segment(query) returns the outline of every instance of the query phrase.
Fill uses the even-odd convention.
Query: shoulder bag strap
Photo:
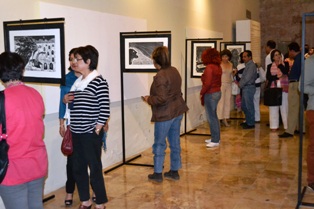
[[[5,110],[4,99],[5,101],[4,91],[0,91],[0,115],[1,113],[0,117],[0,121],[2,125],[2,134],[1,138],[7,138],[3,135],[6,135],[6,121]]]

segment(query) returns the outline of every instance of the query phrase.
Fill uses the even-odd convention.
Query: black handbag
[[[6,138],[7,140],[6,127],[6,119],[5,112],[4,99],[5,99],[3,90],[0,93],[0,122],[2,125],[2,133],[0,137],[0,179],[0,183],[2,182],[6,174],[8,167],[9,163],[8,154],[9,146],[7,143]]]
[[[264,94],[264,105],[269,106],[278,106],[282,105],[282,95],[283,89],[278,87],[272,88],[269,87],[265,89]]]

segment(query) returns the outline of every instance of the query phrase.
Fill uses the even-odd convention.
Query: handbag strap
[[[5,139],[7,138],[6,129],[6,122],[5,107],[4,102],[5,100],[4,91],[0,91],[0,121],[2,125],[2,135],[0,137],[1,139]]]

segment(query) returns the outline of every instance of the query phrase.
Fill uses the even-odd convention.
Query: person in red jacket
[[[43,118],[45,109],[43,100],[41,96],[35,89],[25,85],[22,81],[25,64],[21,56],[16,53],[5,52],[0,55],[0,78],[5,87],[4,93],[5,99],[6,124],[8,137],[7,142],[10,147],[8,152],[9,162],[8,170],[4,179],[0,186],[0,194],[6,209],[15,209],[19,208],[34,209],[43,209],[43,204],[42,200],[44,183],[48,168],[48,161],[46,147],[43,140],[44,134],[44,125]]]
[[[206,140],[207,144],[206,147],[210,148],[219,146],[220,140],[220,125],[217,114],[217,106],[219,101],[221,97],[221,83],[222,69],[220,65],[221,61],[220,54],[216,49],[212,48],[207,48],[202,54],[202,59],[203,63],[206,67],[204,72],[201,78],[202,84],[202,88],[200,92],[201,99],[202,105],[204,105],[207,114],[207,118],[210,126],[211,140]]]

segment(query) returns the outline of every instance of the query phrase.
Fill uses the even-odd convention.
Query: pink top
[[[46,148],[43,140],[44,134],[44,125],[43,121],[44,111],[44,104],[41,95],[34,89],[23,84],[15,86],[9,87],[5,89],[5,106],[6,110],[7,132],[8,137],[7,142],[10,146],[8,155],[9,157],[9,165],[7,173],[1,185],[13,185],[22,184],[46,176],[48,167],[48,162]]]

